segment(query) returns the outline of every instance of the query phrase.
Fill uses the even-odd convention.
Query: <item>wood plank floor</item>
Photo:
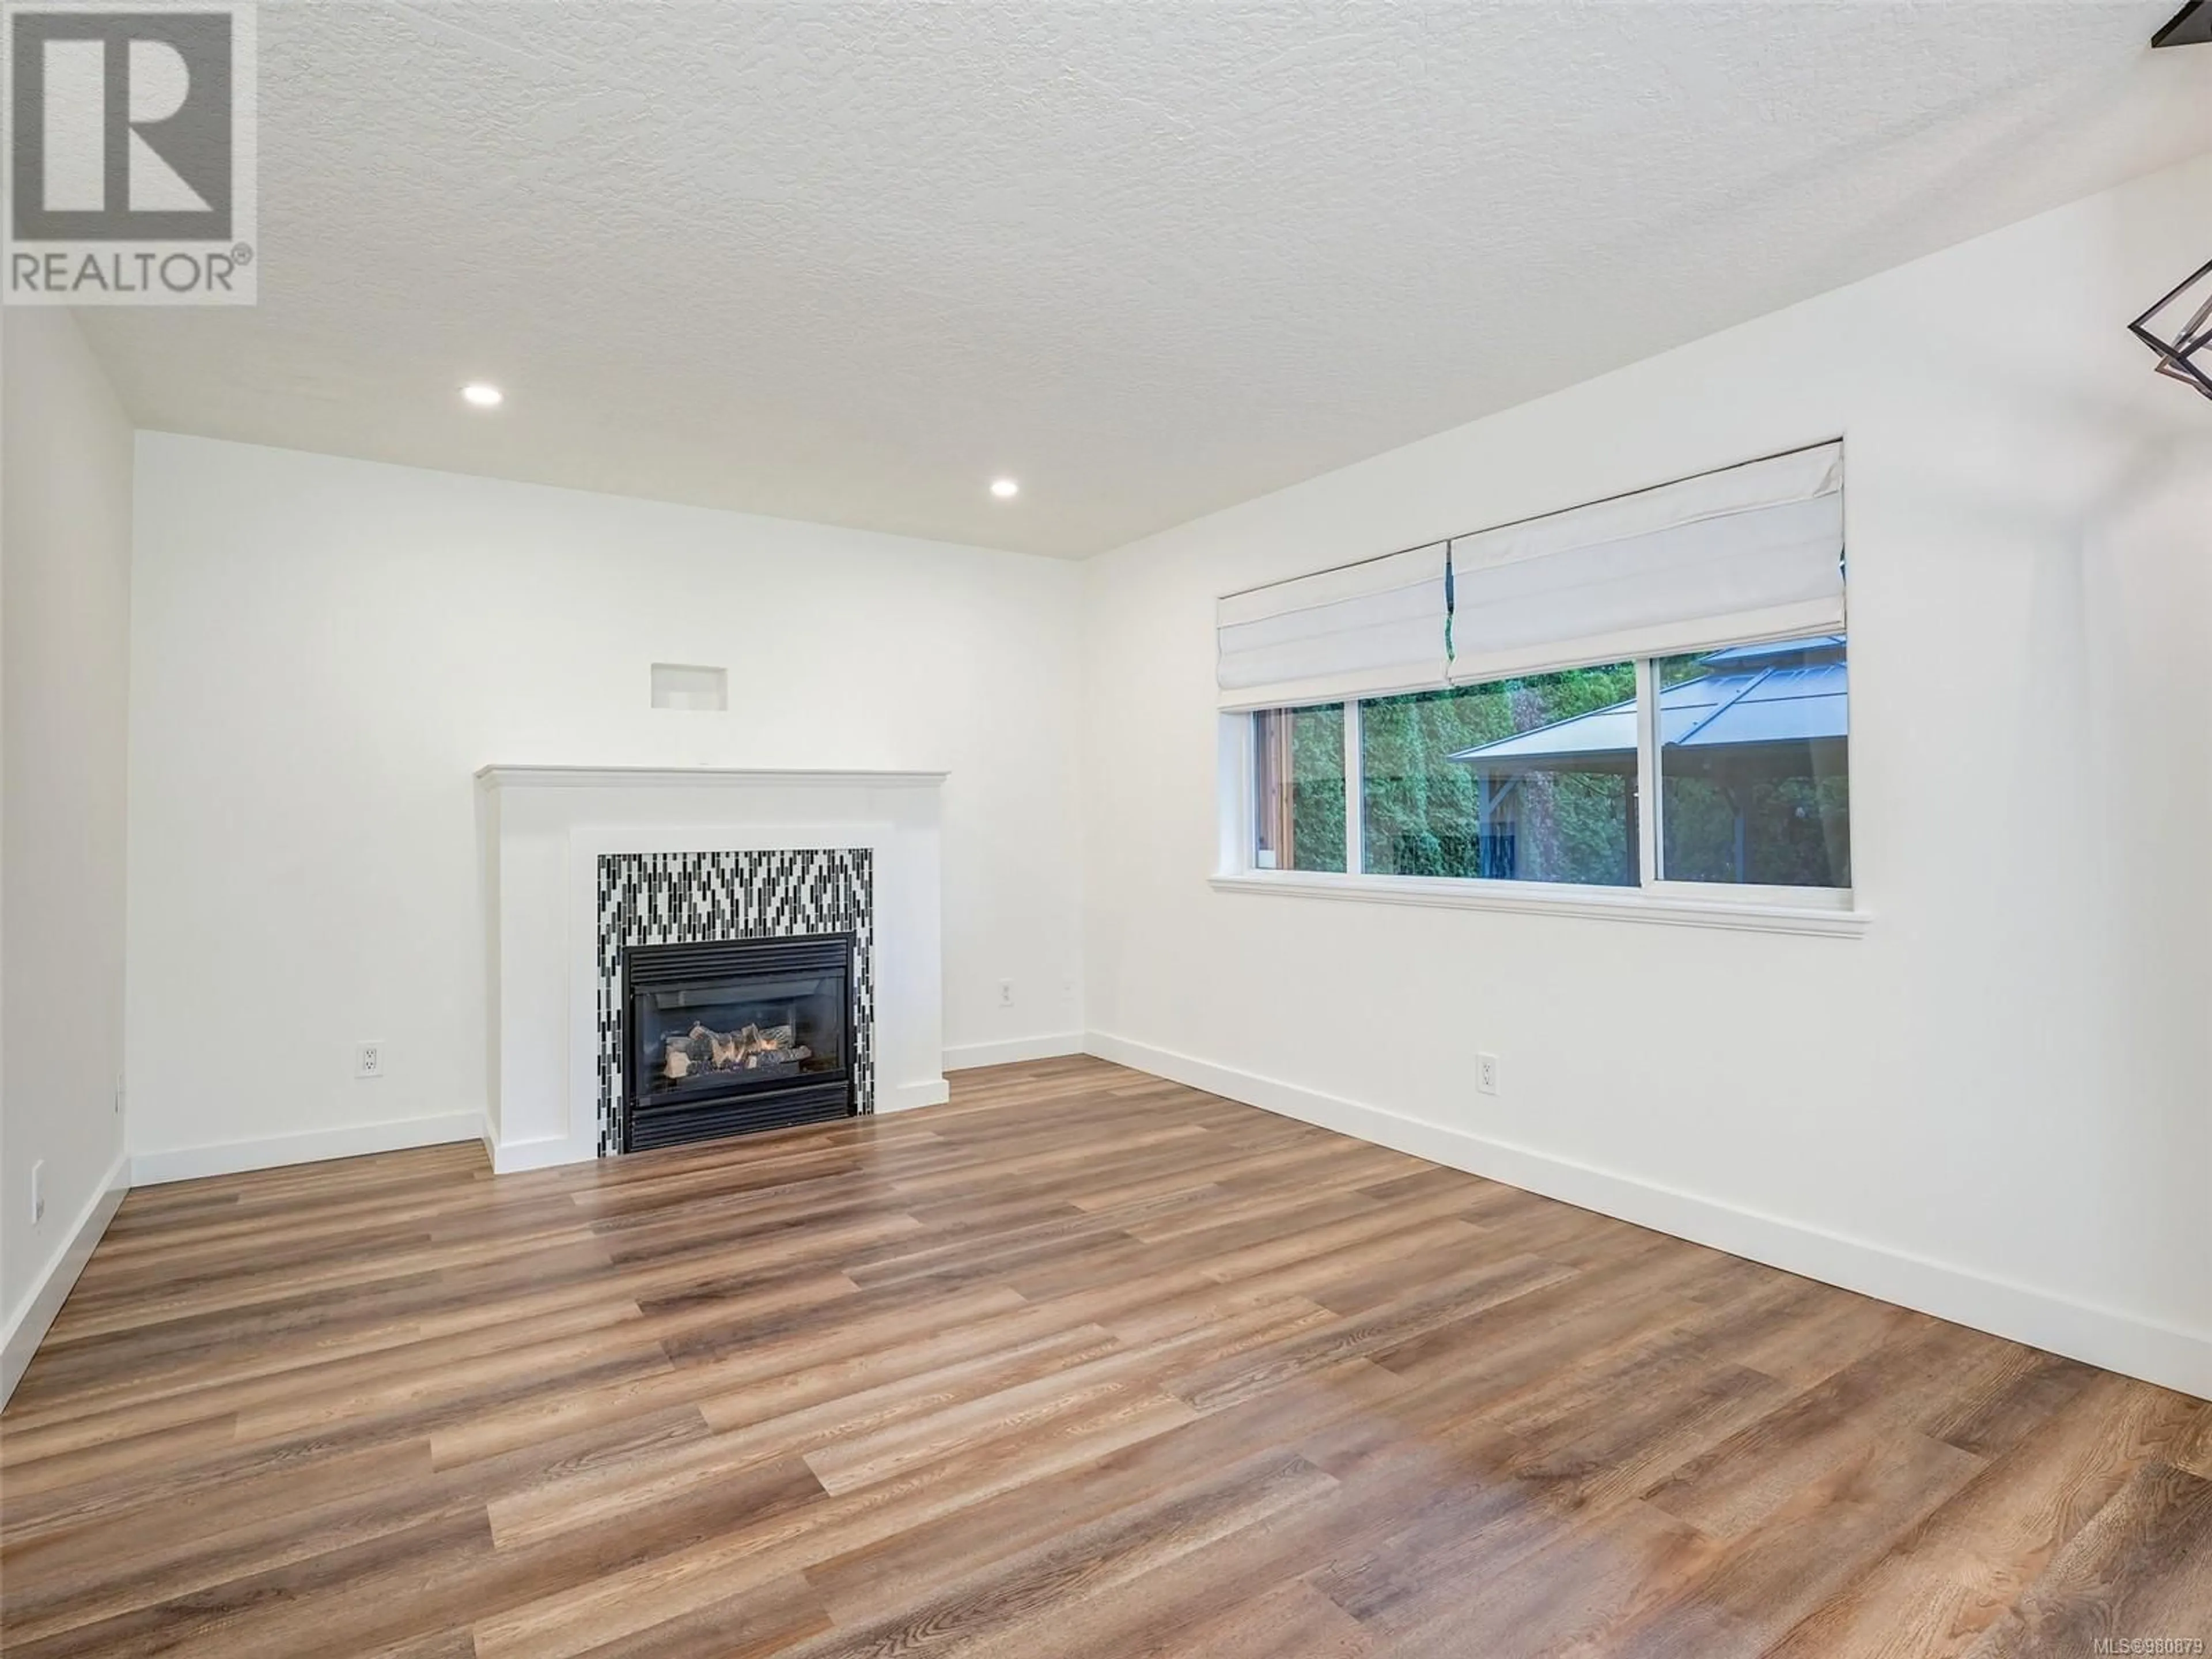
[[[947,1106],[854,1124],[495,1178],[476,1148],[442,1148],[144,1189],[131,1194],[0,1425],[0,1612],[7,1654],[727,1659],[741,1656],[1341,1656],[2091,1655],[2097,1638],[2212,1638],[2212,1406],[1117,1068],[1079,1059],[963,1075]]]

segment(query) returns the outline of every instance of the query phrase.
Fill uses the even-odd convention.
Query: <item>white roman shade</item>
[[[1438,543],[1227,596],[1218,605],[1218,678],[1224,707],[1252,708],[1442,684],[1446,659],[1443,633],[1445,543]]]
[[[1586,664],[1630,659],[1843,629],[1841,444],[1829,444],[1705,475],[1454,541],[1458,654],[1453,678],[1462,681]]]
[[[1224,708],[1243,708],[1399,692],[1843,629],[1841,445],[1832,442],[1452,540],[1455,659],[1446,664],[1444,543],[1249,591],[1219,602],[1219,678]]]

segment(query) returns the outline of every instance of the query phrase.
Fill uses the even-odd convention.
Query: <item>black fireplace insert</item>
[[[624,1152],[851,1116],[855,1113],[853,934],[836,934],[633,946],[623,951]]]

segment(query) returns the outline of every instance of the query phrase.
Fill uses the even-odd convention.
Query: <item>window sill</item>
[[[1694,896],[1675,890],[1583,889],[1553,884],[1437,878],[1355,876],[1321,872],[1250,872],[1214,875],[1209,883],[1216,890],[1437,908],[1474,909],[1770,933],[1850,938],[1862,935],[1872,921],[1871,913],[1855,908],[1850,893],[1838,892],[1832,904],[1808,895],[1808,903],[1775,902],[1767,898]]]

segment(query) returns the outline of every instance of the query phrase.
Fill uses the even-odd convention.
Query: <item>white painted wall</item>
[[[155,1154],[478,1113],[487,1096],[484,912],[473,772],[485,763],[944,770],[945,1039],[954,1063],[1014,1044],[1071,1047],[1080,1027],[1076,752],[1079,572],[1058,562],[753,517],[149,433],[139,434],[132,679],[131,1152]],[[727,665],[728,714],[654,711],[648,703],[653,660]],[[352,1045],[381,1040],[388,1075],[356,1082]]]
[[[12,1387],[118,1195],[124,1129],[115,1095],[124,1061],[125,755],[131,573],[132,434],[123,411],[66,311],[9,308],[0,324],[0,1400]],[[33,1224],[31,1169],[44,1161],[46,1215]]]
[[[1086,567],[1086,1004],[1097,1050],[1960,1318],[2212,1394],[2212,736],[2203,676],[2212,647],[2212,406],[2157,376],[2124,322],[2203,259],[2211,158],[2149,178],[1522,407],[1124,548]],[[1875,921],[1863,939],[1805,938],[1214,891],[1217,740],[1211,633],[1214,596],[1249,584],[1563,507],[1839,434],[1847,437],[1856,876]],[[1475,1048],[1502,1055],[1503,1095],[1479,1097],[1470,1074]]]

